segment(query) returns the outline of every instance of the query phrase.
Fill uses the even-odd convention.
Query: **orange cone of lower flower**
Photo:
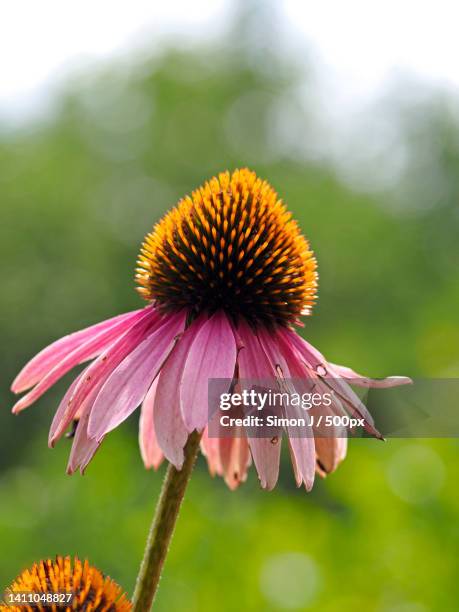
[[[4,597],[5,602],[0,604],[0,612],[30,612],[35,611],[48,612],[67,611],[65,612],[84,610],[88,612],[128,612],[132,609],[132,605],[119,585],[110,578],[105,576],[96,568],[89,565],[88,561],[81,562],[77,557],[73,560],[69,556],[65,557],[57,556],[55,560],[49,559],[34,563],[31,568],[24,570],[6,590]]]

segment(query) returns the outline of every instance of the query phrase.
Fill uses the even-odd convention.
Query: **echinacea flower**
[[[49,559],[34,563],[32,567],[23,571],[6,590],[4,597],[6,604],[0,604],[0,611],[9,612],[23,612],[35,610],[54,612],[58,610],[84,610],[88,612],[128,612],[132,610],[132,606],[120,586],[110,578],[105,576],[96,568],[89,565],[88,561],[81,562],[77,557],[73,560],[69,557],[56,556],[55,560]]]
[[[12,390],[17,393],[33,387],[14,407],[15,414],[30,405],[70,369],[83,362],[93,360],[73,382],[61,402],[50,428],[49,443],[52,447],[76,418],[78,422],[67,471],[84,470],[107,433],[116,428],[141,404],[140,445],[145,467],[158,467],[164,456],[179,470],[184,462],[184,446],[191,431],[203,432],[201,447],[212,473],[221,474],[232,489],[245,479],[252,459],[263,487],[272,490],[278,478],[281,440],[243,437],[215,438],[208,436],[208,379],[302,379],[333,387],[337,395],[336,411],[347,411],[365,419],[365,428],[377,436],[373,420],[346,380],[364,387],[385,387],[411,382],[406,377],[390,377],[383,380],[368,379],[343,366],[334,365],[293,330],[302,315],[310,315],[317,293],[317,265],[311,248],[272,187],[247,169],[218,175],[179,202],[147,235],[140,251],[136,278],[139,292],[149,303],[144,309],[123,314],[60,339],[43,350],[27,364],[14,381]],[[321,476],[334,470],[346,454],[346,438],[289,437],[286,433],[297,484],[311,488],[316,470]]]

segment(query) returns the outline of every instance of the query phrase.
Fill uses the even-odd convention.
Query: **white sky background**
[[[326,65],[343,83],[347,82],[350,89],[358,91],[375,90],[395,71],[409,71],[427,79],[459,88],[459,38],[458,34],[459,14],[459,3],[455,0],[347,0],[343,2],[336,0],[323,0],[316,2],[297,0],[282,0],[283,9],[292,27],[313,42]]]
[[[52,89],[53,84],[76,67],[121,53],[170,34],[187,39],[215,36],[222,31],[234,5],[229,0],[56,0],[4,0],[0,6],[0,114],[17,120],[34,113]],[[323,69],[328,87],[337,106],[359,105],[382,89],[394,74],[406,71],[443,86],[459,89],[459,3],[455,0],[320,0],[280,0],[272,3],[279,8],[284,27],[295,43],[311,45]]]

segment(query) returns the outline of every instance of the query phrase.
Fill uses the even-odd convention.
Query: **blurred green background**
[[[314,78],[303,87],[311,106],[298,99],[299,67],[293,57],[288,58],[253,36],[257,16],[241,14],[223,38],[204,45],[165,44],[163,51],[125,58],[67,82],[48,117],[16,131],[0,125],[1,287],[0,540],[0,587],[6,586],[21,569],[38,559],[60,553],[87,557],[131,592],[165,466],[157,473],[144,471],[137,447],[137,414],[108,438],[84,477],[64,475],[70,442],[63,439],[54,451],[47,448],[47,431],[58,402],[75,373],[68,376],[25,413],[15,418],[8,412],[14,401],[8,386],[21,366],[44,345],[65,334],[143,304],[134,292],[133,269],[140,242],[155,221],[182,196],[218,171],[248,165],[274,185],[310,240],[319,261],[320,288],[318,305],[302,333],[330,359],[374,376],[397,374],[428,377],[458,376],[459,298],[458,268],[459,126],[452,110],[455,102],[439,91],[418,88],[403,81],[377,107],[398,139],[383,155],[365,156],[356,142],[345,152],[344,161],[365,159],[364,174],[371,178],[403,152],[404,166],[395,183],[367,189],[339,171],[340,161],[298,153],[313,139],[320,108],[314,107]],[[288,457],[284,456],[279,485],[271,494],[260,490],[254,470],[238,492],[229,492],[222,481],[210,477],[202,457],[192,480],[161,583],[156,611],[363,610],[414,612],[457,610],[459,591],[457,555],[459,543],[458,440],[354,440],[344,464],[310,493],[295,488]],[[364,124],[359,137],[366,143]]]

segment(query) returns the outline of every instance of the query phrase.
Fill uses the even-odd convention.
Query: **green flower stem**
[[[173,465],[169,464],[149,533],[143,558],[137,579],[133,599],[133,612],[150,612],[161,574],[187,485],[197,457],[201,434],[194,431],[189,437],[184,449],[185,458],[182,470],[177,470]]]

